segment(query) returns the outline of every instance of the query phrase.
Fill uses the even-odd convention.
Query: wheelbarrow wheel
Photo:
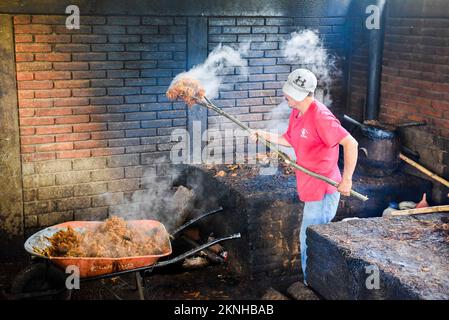
[[[71,290],[67,289],[65,284],[66,276],[61,270],[44,262],[40,263],[35,263],[23,270],[16,276],[11,285],[11,294],[19,299],[57,300],[68,300],[71,296]]]

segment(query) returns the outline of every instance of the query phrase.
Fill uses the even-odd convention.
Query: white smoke
[[[336,57],[328,52],[319,36],[319,32],[312,30],[306,29],[292,33],[291,39],[286,42],[284,50],[284,54],[287,60],[293,64],[298,65],[311,71],[315,74],[318,80],[318,86],[324,90],[324,97],[323,101],[325,105],[329,106],[332,102],[330,91],[333,79],[340,74],[336,65]]]
[[[102,202],[109,207],[109,215],[122,217],[127,220],[144,219],[150,219],[157,220],[164,224],[167,229],[173,229],[176,225],[180,225],[186,217],[181,207],[189,204],[182,200],[182,196],[188,194],[188,189],[182,190],[182,193],[177,193],[176,188],[173,188],[173,181],[179,177],[180,172],[177,168],[169,166],[164,172],[157,172],[164,168],[157,165],[151,165],[143,169],[143,173],[139,175],[141,189],[133,191],[127,192],[122,197],[120,193],[113,193],[109,192],[101,195]]]
[[[160,158],[154,162],[157,163],[142,168],[143,172],[135,174],[140,180],[140,189],[126,192],[108,192],[101,195],[101,206],[109,206],[109,216],[118,216],[128,220],[134,220],[147,219],[156,220],[162,223],[166,228],[170,232],[184,223],[188,220],[206,212],[219,207],[219,202],[217,197],[208,193],[209,190],[205,189],[204,177],[194,173],[189,173],[188,180],[183,181],[186,177],[185,167],[179,166],[167,165],[164,158]]]
[[[208,56],[204,63],[195,66],[190,70],[177,75],[172,82],[173,85],[179,78],[186,77],[192,78],[198,80],[204,88],[208,97],[213,99],[218,97],[219,89],[222,82],[222,78],[220,75],[225,68],[235,67],[240,68],[240,72],[244,74],[246,70],[247,61],[241,57],[245,55],[249,49],[249,43],[244,43],[236,50],[229,46],[218,45]]]
[[[284,47],[283,54],[287,61],[302,68],[308,69],[314,73],[318,80],[318,87],[315,93],[315,97],[329,107],[332,103],[332,98],[330,92],[332,82],[335,77],[339,76],[339,72],[336,66],[336,58],[328,52],[319,36],[317,31],[307,29],[292,33],[291,38],[284,43]],[[281,134],[285,133],[288,127],[288,120],[291,110],[288,105],[285,100],[270,112],[270,121],[268,125],[268,131]],[[287,153],[292,159],[296,158],[293,149],[280,146],[281,151]]]
[[[275,108],[270,112],[270,120],[268,126],[268,131],[282,135],[287,131],[288,127],[288,121],[291,110],[286,100],[284,100]],[[289,147],[286,147],[279,145],[278,148],[285,153],[289,155],[293,159],[297,159],[293,149]]]

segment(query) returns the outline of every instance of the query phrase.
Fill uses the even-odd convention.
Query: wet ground
[[[145,300],[273,300],[279,300],[279,296],[272,297],[269,293],[274,291],[279,295],[284,295],[284,299],[314,300],[318,297],[309,289],[302,286],[302,281],[299,276],[295,278],[289,277],[280,277],[277,285],[273,286],[268,280],[264,281],[263,279],[251,280],[246,276],[238,274],[227,264],[220,264],[189,270],[183,269],[178,265],[161,268],[146,276],[144,280],[145,285],[143,291]],[[68,297],[72,300],[140,300],[139,292],[136,288],[136,278],[134,273],[128,275],[81,283],[79,290],[72,290]],[[1,295],[2,291],[8,293],[12,281],[20,271],[30,265],[26,263],[0,263],[0,299],[12,299],[11,295]],[[296,288],[292,283],[301,284],[301,288]]]
[[[174,299],[187,300],[207,300],[212,299],[216,300],[237,299],[259,299],[263,295],[255,287],[253,283],[235,274],[224,266],[210,266],[200,269],[178,273],[156,274],[150,275],[145,278],[145,299],[156,300]],[[116,278],[88,283],[83,283],[80,291],[73,292],[72,297],[73,300],[85,299],[139,299],[139,295],[135,285],[135,278],[133,274],[125,277]]]
[[[235,273],[226,265],[216,265],[188,271],[172,268],[156,272],[145,277],[144,298],[151,300],[197,300],[260,299],[268,288],[259,281],[255,282]],[[139,299],[139,294],[136,289],[135,274],[87,282],[81,282],[80,290],[72,290],[71,300],[134,300]],[[12,279],[28,264],[24,263],[0,263],[0,292],[8,292]],[[5,296],[0,295],[0,299],[5,299]]]
[[[19,273],[21,270],[27,266],[27,263],[23,262],[2,262],[4,263],[0,263],[0,300],[5,298],[2,294],[2,292],[7,291],[8,291],[11,284],[11,282],[15,275]]]

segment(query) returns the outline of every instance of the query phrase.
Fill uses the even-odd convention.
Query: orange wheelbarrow
[[[32,257],[32,264],[21,272],[13,281],[10,292],[6,296],[10,299],[37,299],[41,298],[48,299],[65,299],[70,298],[70,291],[66,285],[66,280],[69,275],[65,272],[69,266],[75,266],[79,274],[80,282],[90,281],[115,277],[135,272],[136,278],[136,285],[140,299],[144,298],[143,288],[145,283],[142,279],[155,268],[165,266],[179,262],[220,242],[241,237],[239,233],[213,240],[190,250],[176,257],[157,262],[159,259],[167,257],[172,254],[171,240],[180,232],[192,224],[199,220],[223,210],[220,206],[220,208],[206,213],[189,221],[169,234],[162,223],[154,220],[128,220],[128,224],[143,231],[157,243],[159,248],[165,248],[159,255],[152,255],[114,258],[100,257],[48,257],[42,254],[43,249],[50,245],[48,238],[58,231],[69,226],[80,232],[96,227],[103,222],[95,221],[71,221],[49,227],[37,232],[27,239],[24,245],[25,249]]]

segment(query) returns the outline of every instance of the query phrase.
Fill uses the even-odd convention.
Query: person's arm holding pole
[[[344,146],[343,147],[344,155],[344,166],[342,180],[337,189],[341,194],[345,196],[349,196],[352,188],[352,177],[356,166],[358,155],[358,144],[356,140],[350,135],[348,135],[340,141],[340,145]]]
[[[282,135],[265,131],[259,130],[254,130],[254,132],[251,136],[251,139],[255,142],[257,142],[257,138],[260,137],[274,144],[280,145],[288,147],[291,147],[291,145]]]

